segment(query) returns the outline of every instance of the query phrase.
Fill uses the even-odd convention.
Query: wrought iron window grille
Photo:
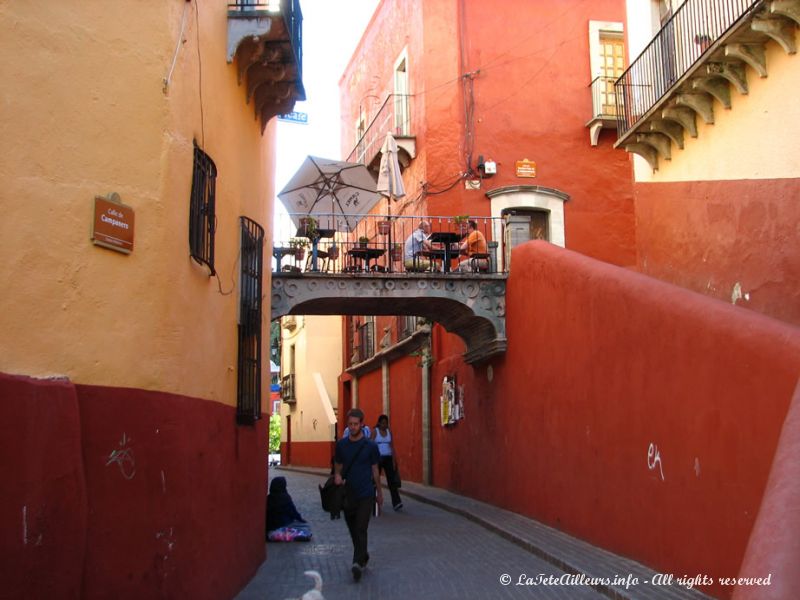
[[[213,161],[195,142],[194,149],[193,172],[190,205],[189,240],[191,257],[196,261],[209,267],[211,275],[215,275],[214,258],[214,242],[216,226],[215,201],[215,189],[217,170]]]
[[[240,217],[241,235],[240,298],[238,333],[238,341],[237,424],[252,424],[261,418],[262,311],[263,248],[264,240],[264,231],[262,227],[247,217]]]

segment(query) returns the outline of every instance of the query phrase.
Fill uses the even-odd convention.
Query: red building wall
[[[565,207],[566,247],[615,264],[630,266],[636,265],[633,192],[630,161],[626,153],[613,149],[611,136],[603,135],[599,146],[591,147],[585,123],[591,118],[589,20],[625,22],[624,1],[604,0],[567,7],[558,0],[537,2],[534,10],[526,0],[509,0],[501,11],[489,3],[447,1],[425,3],[384,0],[346,70],[340,84],[343,120],[342,147],[346,156],[355,144],[353,124],[367,97],[377,94],[382,100],[391,90],[393,62],[407,46],[412,98],[412,133],[416,138],[417,155],[405,173],[407,197],[394,208],[392,213],[489,216],[492,207],[484,192],[512,185],[537,185],[559,189],[571,196]],[[478,154],[497,161],[498,174],[482,182],[481,190],[465,190],[462,181],[446,191],[465,170],[476,169]],[[516,177],[515,162],[524,158],[537,162],[538,176],[532,179]],[[474,115],[466,123],[465,98],[474,100]],[[395,18],[407,10],[417,11],[406,20]],[[469,73],[469,87],[461,76]],[[423,189],[437,194],[425,196]]]
[[[390,425],[393,435],[393,441],[402,478],[417,481],[422,481],[422,442],[421,427],[422,423],[421,406],[422,391],[421,382],[421,368],[418,356],[408,356],[393,363],[390,375]]]
[[[234,407],[177,395],[133,389],[86,386],[0,375],[0,420],[3,428],[0,473],[6,492],[0,498],[3,531],[15,532],[14,536],[3,536],[1,560],[5,570],[4,591],[12,597],[114,597],[118,598],[167,597],[218,598],[233,596],[250,578],[264,559],[264,520],[266,501],[267,447],[266,420],[259,421],[255,427],[236,427]]]
[[[773,179],[636,184],[636,191],[639,268],[642,272],[731,303],[735,285],[739,282],[743,296],[737,304],[800,326],[800,248],[797,224],[800,220],[800,186],[797,179]]]
[[[536,241],[516,248],[507,294],[508,353],[492,363],[493,379],[489,383],[485,367],[455,369],[465,386],[466,418],[451,428],[438,427],[438,397],[448,364],[438,366],[433,383],[434,484],[508,508],[669,573],[705,573],[714,577],[736,576],[760,502],[783,420],[800,372],[800,330],[784,323]],[[710,592],[724,595],[731,590],[715,587]]]

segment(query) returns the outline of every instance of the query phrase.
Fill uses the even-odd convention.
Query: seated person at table
[[[431,230],[431,224],[427,221],[423,220],[410,236],[406,239],[404,249],[404,266],[407,271],[424,271],[430,269],[430,262],[428,258],[415,255],[421,251],[427,251],[431,249],[431,244],[427,238]]]
[[[468,234],[461,243],[459,247],[460,254],[467,256],[459,262],[458,269],[461,272],[472,272],[473,268],[472,261],[472,254],[487,254],[487,243],[485,237],[478,229],[477,222],[471,219],[468,223]],[[475,258],[477,270],[482,271],[487,271],[489,267],[489,261],[485,258]]]

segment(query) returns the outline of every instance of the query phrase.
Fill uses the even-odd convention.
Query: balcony
[[[586,124],[590,131],[590,140],[592,146],[597,146],[600,132],[604,129],[617,129],[617,108],[615,96],[615,79],[610,77],[605,77],[597,76],[590,84],[590,88],[592,100],[592,117]]]
[[[281,400],[287,403],[296,403],[295,382],[295,373],[290,373],[282,377],[281,382]]]
[[[253,105],[255,117],[260,119],[262,132],[271,118],[277,115],[291,112],[296,101],[305,99],[302,77],[302,17],[299,0],[272,0],[260,3],[255,0],[238,0],[228,6],[227,63],[237,62],[238,83],[246,85],[246,102]]]
[[[680,149],[684,147],[684,135],[698,136],[696,122],[697,116],[709,125],[714,122],[714,100],[726,108],[731,108],[731,85],[741,94],[748,94],[747,65],[761,77],[768,76],[764,45],[771,40],[777,43],[789,54],[795,54],[795,24],[800,25],[800,0],[686,0],[615,84],[618,139],[615,145],[645,158],[652,169],[657,170],[660,159],[670,160],[673,145]]]
[[[348,162],[359,162],[365,164],[377,176],[380,160],[380,150],[385,138],[386,133],[391,131],[398,145],[399,152],[398,156],[401,169],[405,169],[416,155],[416,140],[411,128],[414,105],[412,95],[391,94],[386,99],[363,133],[347,158]]]

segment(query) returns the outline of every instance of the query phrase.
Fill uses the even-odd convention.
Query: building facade
[[[261,403],[268,395],[268,300],[262,303],[264,245],[268,245],[275,152],[272,115],[288,110],[301,95],[299,41],[300,11],[296,2],[272,3],[271,10],[197,0],[190,2],[88,4],[10,3],[0,11],[0,66],[5,84],[0,171],[3,179],[2,276],[7,285],[0,301],[0,412],[3,424],[0,461],[3,484],[3,535],[3,594],[12,597],[232,597],[246,582],[264,558],[267,438]]]

